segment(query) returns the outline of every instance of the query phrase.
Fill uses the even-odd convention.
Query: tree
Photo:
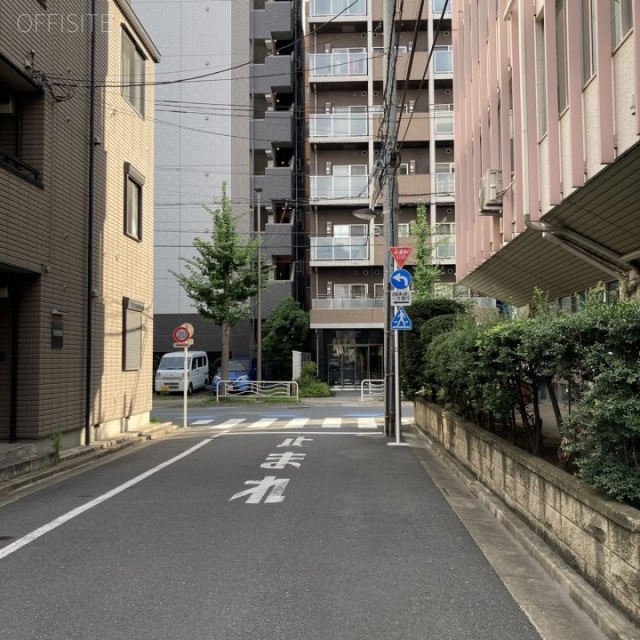
[[[414,234],[416,238],[415,246],[416,250],[416,264],[414,268],[413,281],[413,299],[416,301],[428,300],[434,298],[434,284],[441,276],[441,269],[432,262],[434,247],[432,241],[434,232],[432,227],[427,223],[426,206],[424,203],[420,203],[417,208],[414,230]]]
[[[302,310],[292,297],[288,296],[277,307],[264,323],[263,332],[262,348],[264,359],[269,362],[271,377],[277,380],[290,380],[292,376],[292,361],[291,354],[293,350],[302,351],[306,349],[310,333],[309,314]]]
[[[195,239],[193,243],[198,254],[193,258],[182,258],[186,273],[171,272],[193,302],[198,313],[222,328],[222,349],[221,366],[223,379],[228,378],[228,369],[231,329],[241,320],[250,316],[251,308],[247,301],[258,293],[258,273],[255,263],[256,254],[260,246],[260,239],[242,245],[239,240],[231,203],[227,195],[226,181],[222,186],[222,194],[215,209],[202,205],[212,215],[212,229],[209,240]],[[266,284],[270,268],[270,264],[261,264],[263,289]]]

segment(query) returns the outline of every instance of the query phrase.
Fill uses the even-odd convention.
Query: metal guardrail
[[[374,399],[384,397],[384,380],[374,379],[366,379],[361,382],[361,396],[360,401],[364,403],[366,399]]]
[[[289,398],[299,402],[299,387],[297,382],[293,381],[249,381],[221,380],[215,388],[216,400],[218,403],[221,397],[245,397],[268,398]]]

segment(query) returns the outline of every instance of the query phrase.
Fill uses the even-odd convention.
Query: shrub
[[[316,374],[316,363],[312,362],[308,362],[303,365],[302,374],[298,380],[299,392],[300,397],[330,397],[333,395],[328,384],[319,380]]]

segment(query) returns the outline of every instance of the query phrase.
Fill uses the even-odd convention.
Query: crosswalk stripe
[[[284,428],[298,428],[303,427],[309,422],[309,418],[294,418],[296,419],[291,419],[285,426]]]
[[[225,422],[220,424],[213,427],[215,429],[225,429],[233,427],[245,422],[245,419],[230,419]]]
[[[249,429],[264,429],[276,422],[276,419],[262,419],[252,424],[247,427]]]
[[[339,416],[338,418],[326,418],[324,419],[322,424],[322,428],[340,428],[342,420]]]
[[[200,420],[197,420],[191,423],[192,427],[193,426],[207,425],[215,421],[212,419],[204,419]]]
[[[369,417],[362,418],[358,418],[358,429],[376,429],[377,427],[375,418]]]

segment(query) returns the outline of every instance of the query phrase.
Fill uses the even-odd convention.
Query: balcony
[[[431,175],[433,179],[432,190],[434,197],[433,202],[450,202],[454,200],[455,196],[455,182],[454,167],[453,163],[437,163],[435,173]]]
[[[436,140],[452,140],[454,136],[454,123],[453,104],[447,104],[445,105],[435,105],[433,113],[434,121],[434,132]]]
[[[310,267],[321,267],[353,265],[365,266],[370,264],[370,253],[369,238],[365,236],[337,237],[330,236],[326,237],[310,237],[310,244],[311,251],[310,260]]]
[[[339,52],[316,54],[311,54],[308,56],[309,64],[309,73],[311,82],[318,79],[329,79],[337,81],[352,81],[355,76],[366,76],[368,72],[368,57],[366,51],[349,51],[347,52]]]
[[[292,198],[292,172],[290,167],[278,167],[278,168],[268,167],[265,171],[264,175],[255,176],[255,187],[262,187],[262,202],[265,204],[273,200],[284,200]]]
[[[290,111],[266,112],[263,120],[254,120],[254,149],[259,150],[271,150],[272,144],[277,144],[290,146],[293,138],[292,131],[292,116]]]
[[[366,112],[360,112],[347,114],[343,113],[339,114],[332,114],[330,113],[311,115],[309,125],[309,133],[310,141],[315,143],[330,142],[340,142],[346,140],[352,141],[355,138],[366,138],[368,135],[368,118]]]
[[[292,91],[293,81],[292,73],[293,69],[292,57],[287,55],[276,55],[267,57],[264,64],[257,64],[253,66],[253,93],[258,94],[287,93]]]
[[[398,186],[399,202],[402,204],[416,204],[420,202],[428,202],[430,193],[430,178],[429,174],[410,174],[408,175],[398,175]]]
[[[421,4],[419,0],[404,0],[403,9],[403,16],[412,17],[417,16]],[[372,0],[372,13],[374,22],[384,20],[383,9],[383,0]],[[424,15],[426,16],[426,11],[424,11]]]
[[[442,14],[443,10],[445,6],[445,0],[432,0],[432,11],[434,18],[439,18]],[[452,4],[453,4],[450,0],[444,13],[443,19],[451,19],[452,13]]]
[[[311,176],[311,193],[310,200],[318,202],[324,200],[328,201],[333,204],[356,204],[357,199],[367,201],[369,192],[368,181],[368,175],[341,176],[335,175],[327,175],[323,176]]]
[[[291,2],[273,1],[267,1],[263,10],[252,10],[254,30],[253,36],[255,40],[285,40],[293,38],[294,30],[294,19],[293,6]]]
[[[309,22],[320,21],[325,22],[328,17],[337,17],[333,22],[344,21],[353,21],[354,18],[366,20],[367,12],[367,0],[311,0],[310,5]]]
[[[424,74],[424,70],[428,62],[428,52],[424,51],[414,51],[414,59],[409,78],[410,81],[421,82]],[[396,71],[396,76],[398,80],[405,80],[407,76],[410,52],[398,52]],[[376,55],[372,58],[373,76],[374,81],[384,82],[384,55]],[[431,63],[431,69],[435,72],[434,58]]]
[[[432,71],[435,79],[453,79],[453,54],[451,46],[435,46],[434,48],[432,62]]]
[[[401,116],[398,131],[398,139],[409,142],[417,141],[424,142],[429,141],[430,137],[430,132],[429,128],[430,122],[430,114],[427,112],[417,112],[419,111],[410,112],[405,109]],[[382,120],[381,116],[376,115],[373,125],[373,132],[379,131]]]
[[[310,314],[310,328],[384,328],[383,298],[365,298],[361,299],[343,298],[312,299],[312,308]]]

